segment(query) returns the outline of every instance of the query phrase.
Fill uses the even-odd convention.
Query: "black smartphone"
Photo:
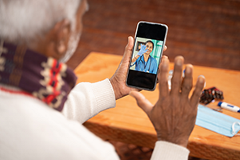
[[[158,67],[161,60],[163,50],[165,45],[166,37],[168,29],[167,25],[163,24],[156,23],[150,22],[140,21],[137,26],[135,34],[135,40],[132,55],[127,78],[126,82],[128,86],[146,90],[154,90],[156,85],[158,71]]]

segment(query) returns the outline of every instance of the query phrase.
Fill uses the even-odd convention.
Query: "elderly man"
[[[167,57],[163,57],[160,67],[159,82],[160,93],[158,102],[154,105],[144,98],[142,94],[125,85],[125,80],[133,46],[133,38],[129,37],[122,61],[118,69],[111,79],[107,79],[96,83],[82,83],[75,85],[76,78],[73,72],[64,63],[70,58],[78,43],[82,28],[82,16],[88,8],[86,0],[0,0],[0,156],[0,160],[19,159],[64,159],[114,160],[119,158],[110,144],[103,141],[87,130],[81,123],[103,110],[114,107],[116,100],[129,94],[136,98],[138,104],[148,115],[156,130],[158,139],[151,159],[187,159],[189,152],[186,148],[189,136],[194,126],[197,110],[198,101],[205,79],[199,76],[193,95],[189,98],[189,93],[192,87],[192,65],[187,65],[183,82],[181,77],[183,62],[183,57],[176,57],[175,64],[171,91],[168,90],[167,79],[169,61]]]

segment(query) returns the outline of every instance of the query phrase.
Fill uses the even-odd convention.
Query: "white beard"
[[[70,59],[76,50],[78,45],[79,40],[81,35],[81,33],[74,34],[74,33],[70,36],[68,44],[68,48],[65,55],[59,60],[60,62],[65,63]]]

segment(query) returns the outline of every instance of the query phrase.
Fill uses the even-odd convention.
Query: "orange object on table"
[[[157,139],[155,130],[147,116],[137,105],[134,98],[127,96],[116,101],[116,108],[109,109],[102,112],[85,122],[84,125],[91,131],[101,138],[110,140],[117,141],[153,148]],[[240,136],[235,136],[231,138],[227,137],[203,128],[196,125],[189,139],[188,147],[191,156],[208,159],[217,160],[225,159],[238,160],[240,159]],[[224,102],[230,103],[240,107],[240,99],[239,95],[240,91],[240,71],[229,70],[198,66],[194,66],[193,77],[194,85],[199,75],[204,75],[206,79],[206,88],[215,86],[223,91],[224,95]],[[75,72],[78,78],[78,83],[83,82],[97,82],[111,77],[115,72],[122,59],[122,56],[91,52],[86,58],[75,70]],[[145,97],[154,104],[158,98],[158,85],[155,91],[142,91]],[[240,114],[223,109],[223,113],[231,116],[240,119]],[[208,105],[210,108],[217,108],[217,101]],[[174,68],[172,62],[170,65],[170,69]]]

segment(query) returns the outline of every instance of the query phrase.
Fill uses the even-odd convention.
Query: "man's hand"
[[[128,39],[128,43],[126,47],[125,46],[125,51],[121,62],[118,68],[115,73],[110,79],[110,81],[114,90],[115,94],[115,96],[116,100],[125,96],[129,94],[130,91],[138,91],[137,89],[131,88],[126,85],[126,81],[128,70],[129,65],[130,63],[133,47],[133,41],[134,43],[133,37],[129,36]],[[165,45],[164,50],[164,52],[167,48]]]
[[[197,80],[195,89],[193,93],[189,99],[189,94],[192,88],[192,79],[193,65],[187,65],[185,69],[185,76],[182,80],[183,57],[180,56],[175,58],[175,62],[173,76],[171,82],[171,90],[169,90],[168,85],[169,61],[167,57],[162,57],[162,62],[160,66],[160,73],[158,78],[159,82],[159,98],[156,104],[152,105],[141,93],[133,91],[129,94],[136,99],[137,103],[146,113],[154,126],[157,133],[158,140],[162,141],[166,141],[180,145],[186,147],[188,142],[188,139],[194,127],[197,113],[197,108],[201,92],[204,86],[205,80],[201,75]]]
[[[133,46],[133,37],[129,36],[128,39],[128,43],[126,47],[125,46],[125,51],[122,60],[115,73],[110,79],[110,81],[113,87],[115,94],[115,96],[116,100],[124,96],[128,95],[130,91],[135,90],[137,90],[126,86],[126,81],[128,69],[131,57]]]

